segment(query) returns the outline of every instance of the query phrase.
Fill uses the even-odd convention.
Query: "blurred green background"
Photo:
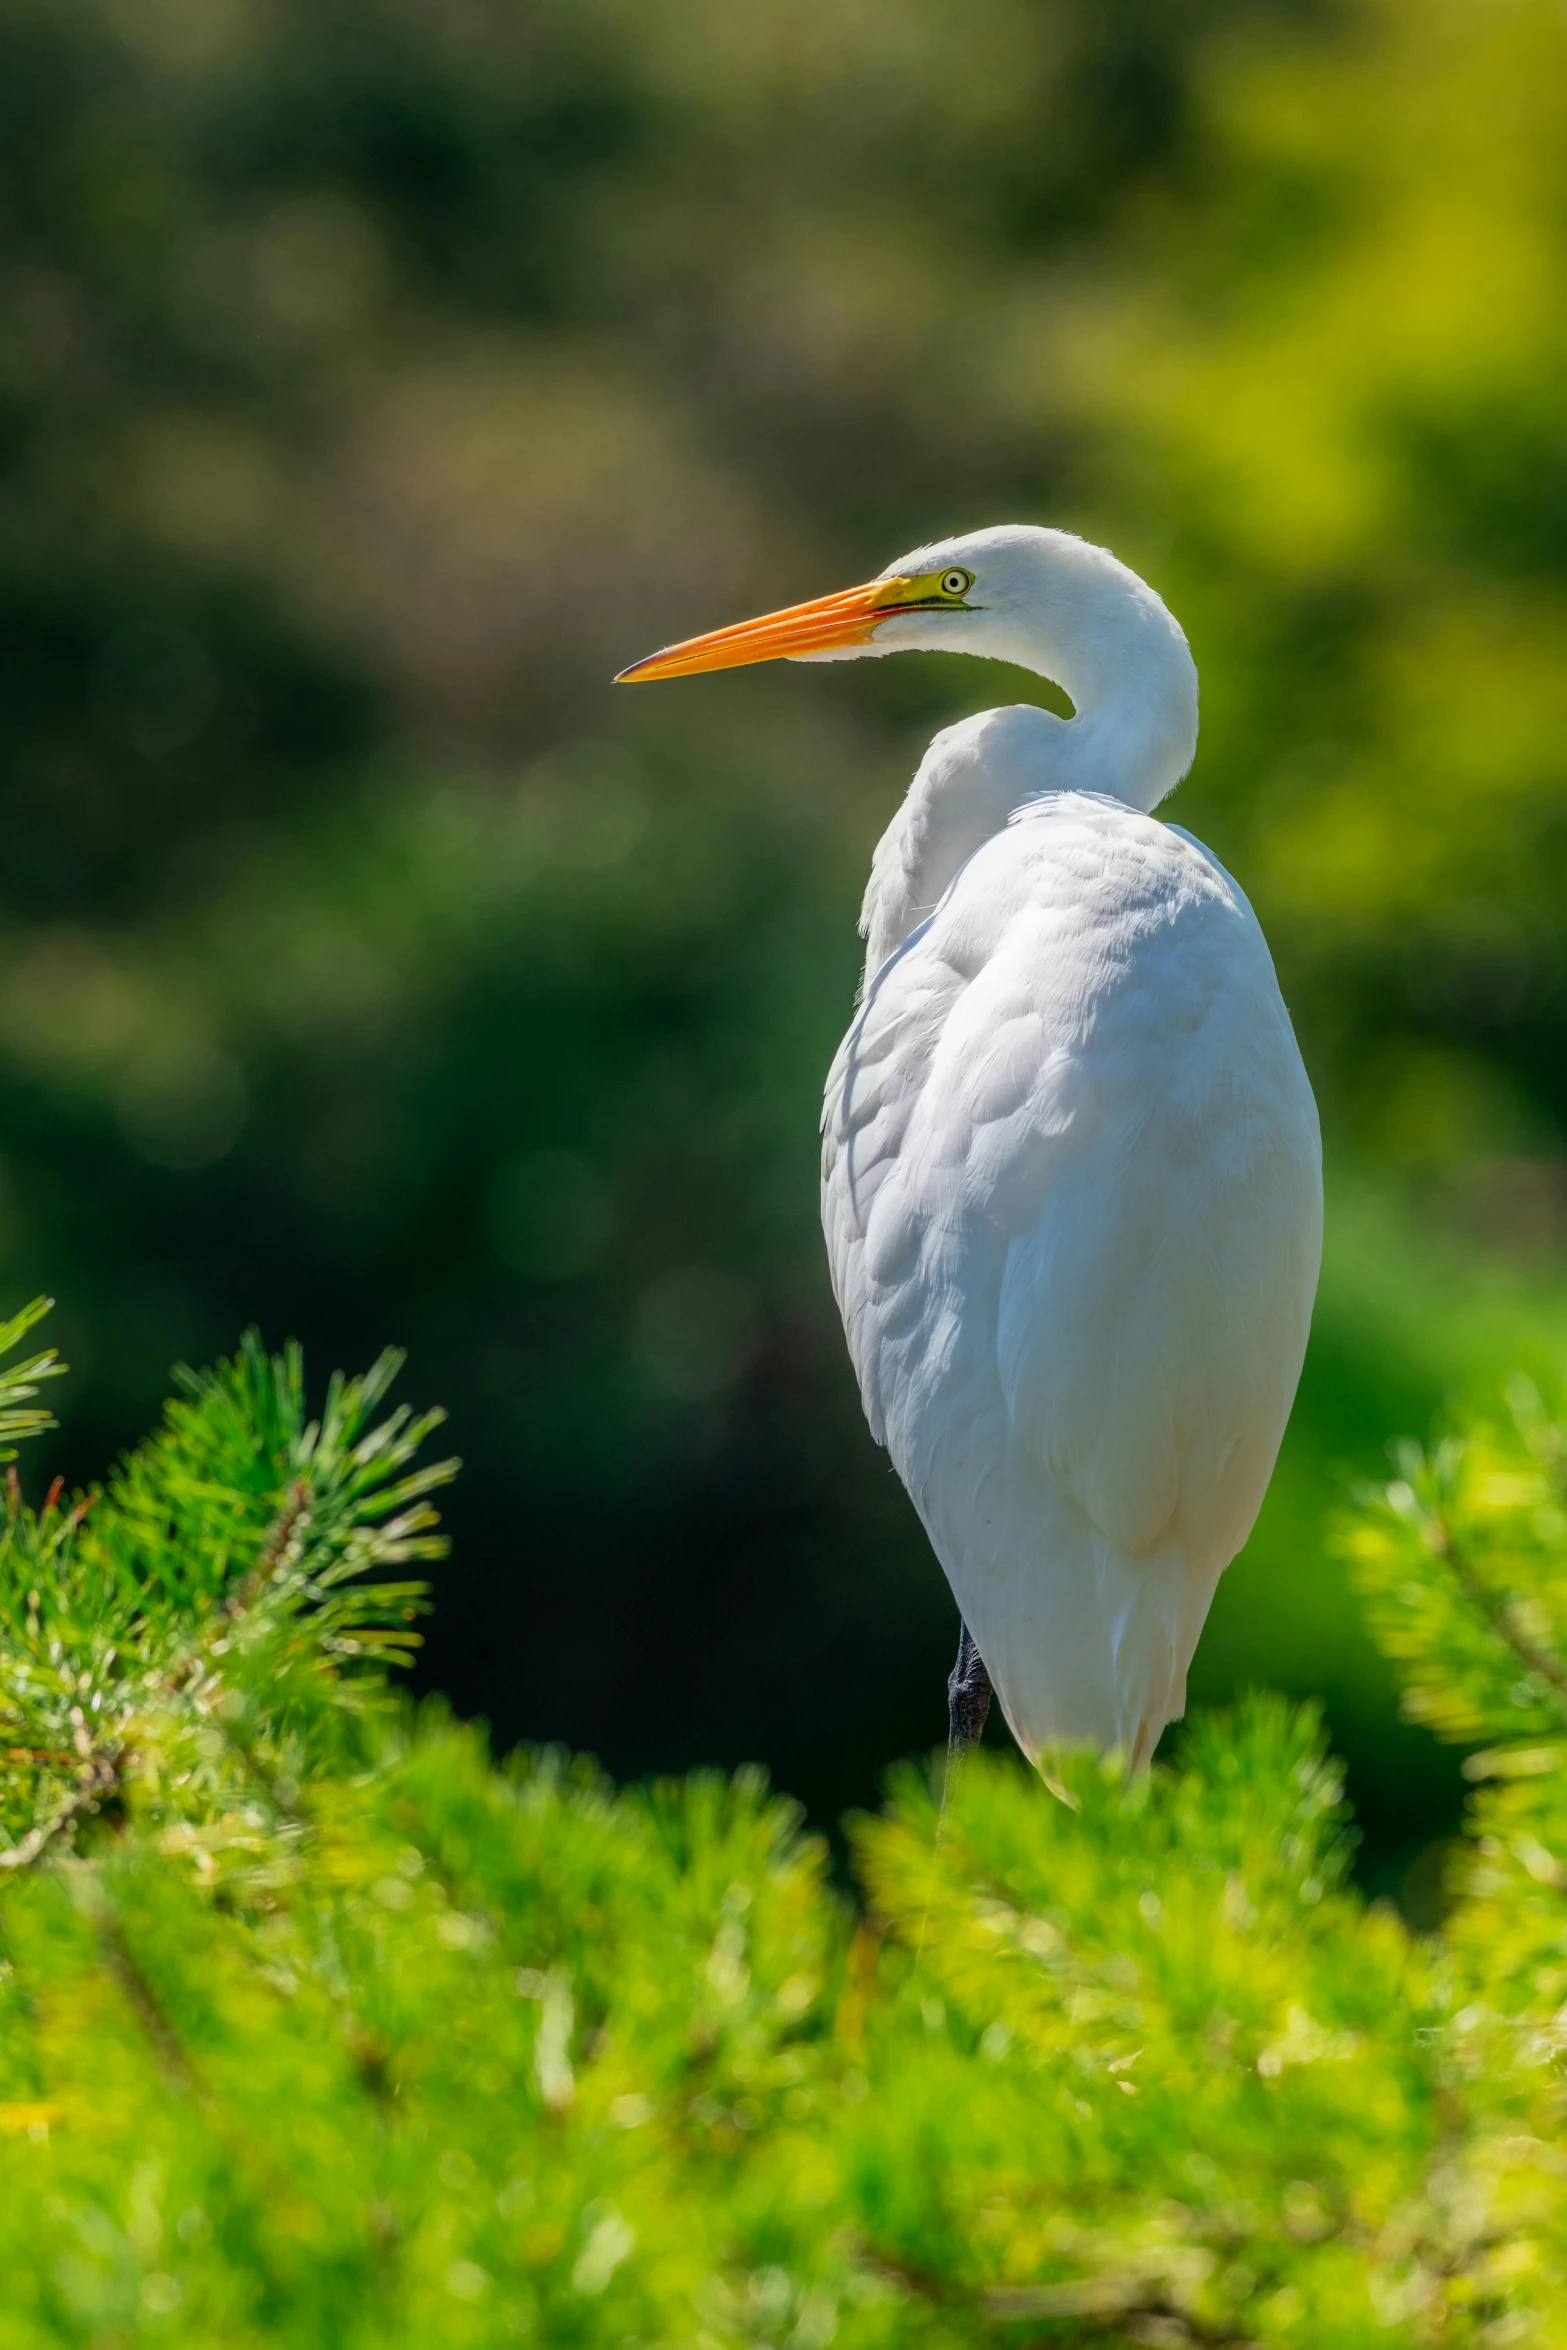
[[[899,1487],[860,1424],[815,1229],[816,1103],[857,977],[856,907],[870,850],[934,726],[1034,685],[954,659],[762,670],[617,695],[614,669],[687,631],[859,579],[933,533],[1034,518],[1102,537],[1160,588],[1190,634],[1203,678],[1203,745],[1173,811],[1236,871],[1265,921],[1322,1105],[1330,1155],[1329,1247],[1312,1353],[1275,1490],[1198,1654],[1197,1698],[1252,1680],[1325,1694],[1367,1829],[1371,1879],[1409,1892],[1455,1805],[1452,1761],[1404,1729],[1321,1536],[1341,1472],[1517,1360],[1549,1367],[1567,1335],[1567,301],[1567,13],[1553,0],[339,0],[0,0],[0,1296],[51,1289],[75,1381],[51,1466],[84,1477],[147,1422],[173,1359],[211,1357],[248,1321],[305,1339],[318,1373],[399,1340],[466,1459],[424,1672],[497,1731],[591,1747],[616,1771],[758,1756],[823,1819],[872,1794],[888,1759],[939,1739],[956,1616]]]

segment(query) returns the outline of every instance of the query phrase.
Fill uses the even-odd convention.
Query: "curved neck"
[[[898,568],[917,571],[935,555],[976,566],[976,603],[958,613],[901,615],[884,624],[864,651],[954,650],[1013,663],[1059,684],[1075,706],[1066,722],[1033,704],[981,713],[937,735],[876,853],[862,915],[870,975],[931,911],[964,864],[1029,799],[1060,790],[1102,793],[1148,813],[1178,784],[1194,758],[1198,723],[1197,673],[1185,636],[1161,599],[1108,551],[1063,533],[1012,525],[905,558]]]
[[[1058,753],[1058,768],[1049,788],[1102,792],[1143,811],[1151,812],[1180,782],[1191,765],[1196,743],[1195,709],[1188,714],[1174,693],[1163,696],[1107,696],[1100,700],[1076,701],[1076,716],[1063,730]]]
[[[1076,713],[1060,734],[1050,787],[1103,791],[1147,813],[1174,789],[1192,765],[1198,733],[1198,675],[1186,639],[1162,602],[1117,565],[1118,579],[1105,583],[1103,592],[1075,595],[1069,613],[1051,609],[1048,601],[1012,623],[1018,646],[1011,657],[1065,689]]]

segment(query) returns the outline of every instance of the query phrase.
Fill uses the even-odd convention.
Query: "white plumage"
[[[1200,843],[1148,813],[1186,770],[1196,743],[1196,675],[1184,637],[1158,598],[1109,554],[1060,533],[1012,526],[944,541],[903,558],[870,587],[699,640],[639,667],[655,675],[778,653],[816,660],[923,647],[993,653],[1057,679],[1075,703],[1071,721],[1028,705],[989,711],[938,735],[875,855],[862,921],[868,951],[862,1001],[829,1074],[823,1120],[822,1217],[835,1289],[868,1418],[913,1498],[1018,1742],[1032,1758],[1055,1741],[1089,1740],[1142,1761],[1184,1705],[1187,1670],[1219,1576],[1249,1534],[1270,1476],[1300,1372],[1321,1250],[1320,1144],[1315,1106],[1261,930],[1239,887]]]

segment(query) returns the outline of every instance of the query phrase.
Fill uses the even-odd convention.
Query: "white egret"
[[[924,649],[997,657],[1055,680],[1075,706],[1070,721],[1029,704],[985,711],[937,734],[874,857],[860,925],[868,948],[861,1001],[827,1080],[821,1206],[836,1295],[869,1422],[907,1486],[957,1599],[963,1626],[949,1696],[953,1752],[979,1738],[993,1685],[1018,1744],[1034,1759],[1056,1741],[1092,1741],[1141,1763],[1185,1703],[1187,1671],[1220,1575],[1250,1533],[1271,1474],[1300,1373],[1321,1254],[1321,1162],[1316,1108],[1260,926],[1239,887],[1200,842],[1150,814],[1189,770],[1197,739],[1197,673],[1183,632],[1158,596],[1107,551],[1053,529],[1006,525],[920,547],[867,585],[686,641],[622,673],[634,682],[771,659],[828,660]]]

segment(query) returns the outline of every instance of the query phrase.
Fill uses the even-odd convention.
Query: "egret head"
[[[842,660],[909,649],[983,650],[984,623],[996,615],[986,599],[1003,581],[992,543],[1015,534],[990,530],[946,541],[897,560],[871,582],[704,634],[662,650],[622,671],[617,682],[643,682],[777,659]]]
[[[1054,678],[1080,703],[1132,662],[1190,655],[1178,625],[1151,589],[1108,551],[1062,531],[1027,525],[1002,525],[933,542],[897,559],[868,583],[683,641],[630,666],[617,682],[644,682],[775,659],[844,660],[910,650],[956,651],[1014,662]]]
[[[639,683],[776,659],[844,660],[911,650],[958,652],[1011,662],[1052,679],[1070,696],[1104,772],[1134,775],[1121,789],[1150,807],[1190,766],[1197,733],[1197,678],[1185,636],[1160,598],[1112,554],[1066,532],[1029,525],[1003,525],[934,542],[900,557],[871,582],[683,641],[630,666],[617,682]]]

